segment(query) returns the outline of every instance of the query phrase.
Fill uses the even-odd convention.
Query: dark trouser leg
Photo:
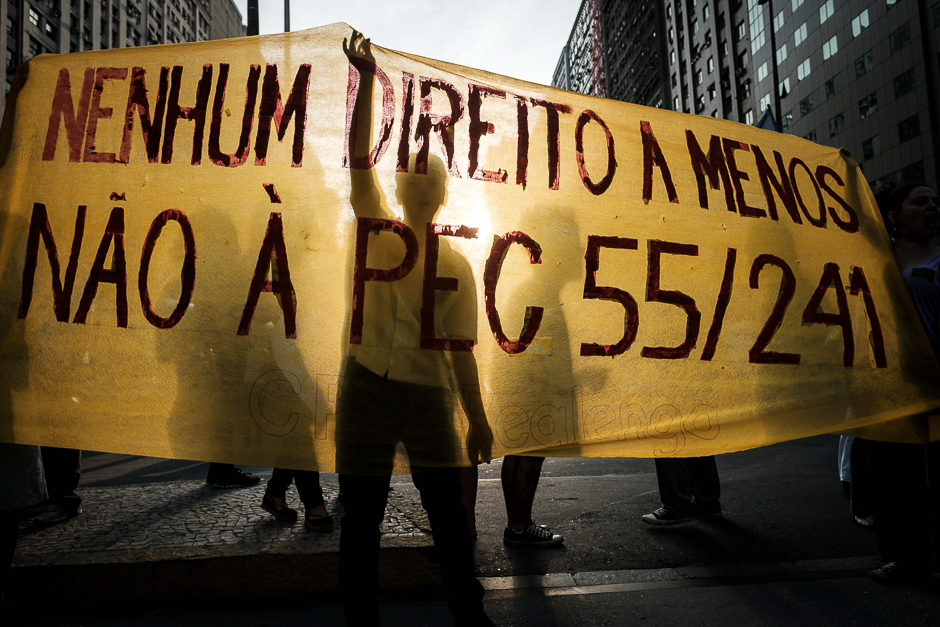
[[[274,468],[272,472],[271,478],[267,484],[266,489],[266,495],[276,498],[286,498],[286,492],[295,476],[295,471],[281,468]]]
[[[0,594],[5,593],[9,588],[9,584],[11,580],[11,568],[17,540],[18,528],[18,514],[14,511],[4,511],[0,513]]]
[[[460,470],[455,467],[414,472],[412,478],[421,495],[422,505],[427,512],[435,545],[439,555],[444,581],[448,594],[448,605],[455,617],[481,614],[483,610],[482,601],[484,591],[481,584],[476,580],[472,546],[460,484]]]
[[[685,458],[657,458],[654,460],[660,496],[664,508],[668,511],[684,515],[689,515],[693,513],[695,507],[690,482],[689,472]]]
[[[512,528],[517,531],[522,531],[528,523],[532,522],[532,512],[535,495],[540,477],[541,470],[545,457],[537,457],[505,455],[501,475],[501,480],[507,515],[507,527]]]
[[[69,512],[77,512],[80,508],[82,498],[73,491],[78,487],[81,473],[81,450],[42,446],[41,453],[50,500]]]
[[[881,556],[887,562],[895,562],[912,571],[927,571],[932,569],[932,550],[929,498],[929,488],[927,480],[926,449],[924,445],[869,441],[867,447],[872,488],[872,501],[876,535]]]
[[[850,492],[850,510],[853,515],[862,517],[872,515],[871,479],[867,461],[867,441],[859,438],[853,438],[849,454],[852,477]]]
[[[320,485],[319,472],[315,471],[293,471],[295,483],[301,500],[306,511],[310,510],[324,504],[323,492]]]
[[[345,512],[341,525],[339,572],[339,589],[344,608],[344,617],[349,626],[379,625],[379,607],[377,598],[380,543],[380,525],[384,516],[391,476],[363,476],[340,474],[339,479]]]
[[[690,490],[697,510],[700,514],[713,514],[721,511],[720,500],[720,481],[714,456],[693,457],[685,460],[688,473]]]

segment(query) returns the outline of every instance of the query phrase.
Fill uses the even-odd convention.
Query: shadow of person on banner
[[[476,333],[476,307],[474,285],[468,263],[441,236],[468,237],[471,230],[459,225],[433,225],[436,216],[447,201],[448,174],[441,159],[420,155],[395,176],[395,197],[403,212],[401,221],[390,211],[375,168],[350,157],[350,201],[356,217],[351,301],[349,335],[342,340],[351,347],[342,366],[344,404],[336,419],[337,466],[345,511],[342,522],[339,585],[348,624],[378,624],[379,526],[384,516],[391,473],[410,471],[428,516],[441,564],[450,609],[456,617],[483,616],[481,585],[476,581],[469,530],[461,497],[458,466],[468,462],[458,429],[458,404],[482,408],[482,403],[461,399],[461,392],[480,393],[472,349]],[[349,152],[355,155],[362,145],[371,146],[373,82],[378,74],[384,94],[391,89],[387,76],[377,66],[368,41],[354,31],[351,43],[343,45],[349,58],[350,98],[356,98],[350,126]],[[467,438],[481,449],[473,455],[489,459],[489,436]]]

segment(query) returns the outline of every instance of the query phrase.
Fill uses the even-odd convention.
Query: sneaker
[[[510,528],[504,529],[504,544],[514,546],[524,546],[545,547],[556,546],[562,544],[564,540],[563,536],[557,534],[553,534],[545,525],[540,525],[530,522],[522,532],[516,532]]]
[[[882,584],[916,583],[921,582],[928,582],[933,576],[932,572],[914,569],[909,566],[902,566],[895,562],[890,562],[879,568],[870,571],[869,575],[872,581]]]
[[[245,472],[238,468],[233,468],[224,472],[224,474],[210,475],[206,478],[206,483],[211,486],[219,489],[249,487],[256,485],[260,482],[260,478],[252,474]]]
[[[669,511],[664,508],[660,508],[655,511],[642,517],[643,522],[651,525],[664,526],[682,524],[693,520],[690,516]]]
[[[81,506],[73,511],[66,510],[57,504],[50,504],[46,510],[38,515],[34,519],[34,523],[38,525],[52,525],[60,523],[70,519],[82,513]]]

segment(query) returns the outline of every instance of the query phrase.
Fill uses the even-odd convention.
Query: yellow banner
[[[940,405],[937,364],[904,288],[874,201],[857,164],[830,147],[737,124],[588,97],[368,45],[343,24],[308,31],[234,40],[37,57],[20,70],[3,119],[0,221],[0,440],[146,455],[368,473],[467,463],[511,453],[598,456],[693,456],[734,451],[822,433],[847,432],[903,441],[937,440],[937,425],[923,415]]]

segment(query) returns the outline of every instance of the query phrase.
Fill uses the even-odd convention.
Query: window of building
[[[831,39],[824,43],[823,48],[823,59],[827,60],[837,53],[838,47],[837,35],[834,35]]]
[[[759,102],[758,108],[761,113],[765,111],[770,107],[771,101],[771,94],[767,94],[761,98]]]
[[[874,92],[859,101],[859,111],[860,119],[864,119],[866,118],[877,110],[877,92]]]
[[[782,98],[788,95],[790,91],[790,81],[789,77],[785,77],[778,85],[778,95]]]
[[[16,20],[15,20],[8,16],[7,21],[7,31],[10,36],[16,37],[17,24]]]
[[[729,46],[727,41],[722,41],[721,44],[721,54],[722,58],[728,57],[727,56],[729,52]]]
[[[671,18],[673,9],[671,4],[668,4],[666,8],[666,14],[668,18]]]
[[[813,96],[811,94],[800,101],[800,113],[801,117],[806,115],[812,111],[814,107]]]
[[[680,100],[678,96],[677,95],[674,99],[674,110],[676,111],[680,111]]]
[[[668,39],[669,43],[673,43],[674,41],[674,29],[670,27],[668,31]]]
[[[873,68],[873,60],[872,51],[870,50],[856,60],[855,65],[857,78],[860,78]]]
[[[708,87],[707,89],[709,97],[709,101],[713,101],[715,99],[716,95],[716,87],[715,83],[711,83]]]
[[[56,35],[54,26],[50,22],[46,21],[44,25],[44,30],[46,35],[55,40],[56,39]]]
[[[779,66],[783,61],[787,59],[788,54],[787,49],[787,45],[788,44],[784,43],[777,49],[776,54],[777,62]]]
[[[889,37],[889,42],[891,54],[893,54],[899,51],[911,41],[911,35],[910,22],[904,25],[892,33]]]
[[[705,3],[703,7],[703,20],[708,20],[710,16],[710,8],[708,3]]]
[[[695,80],[695,84],[700,86],[703,82],[704,77],[703,74],[702,70],[698,70],[696,73]]]
[[[845,126],[844,115],[840,113],[835,116],[829,120],[829,126],[830,138],[834,137],[834,136],[843,131]]]
[[[857,37],[863,31],[869,27],[869,13],[867,8],[852,20],[852,27],[853,37]]]
[[[746,52],[742,52],[738,57],[737,62],[738,60],[738,67],[741,68],[746,68],[747,66],[747,61]]]
[[[677,75],[674,73],[673,72],[671,79],[672,86],[675,87],[677,84]]]
[[[885,0],[886,5],[886,9],[889,10],[893,8],[897,5],[900,0]]]
[[[811,63],[809,58],[806,58],[797,68],[797,74],[798,80],[804,80],[810,75],[811,71]]]
[[[915,86],[915,78],[914,69],[911,68],[894,79],[894,83],[895,97],[897,98],[902,96],[913,90]]]
[[[670,61],[671,65],[676,63],[676,54],[674,50],[670,51]]]
[[[793,114],[792,110],[786,112],[782,114],[782,129],[784,132],[793,126],[794,120]]]
[[[807,37],[807,25],[805,22],[799,27],[798,27],[794,33],[794,48],[798,47]]]
[[[877,135],[863,142],[863,159],[868,160],[881,153],[880,140],[880,135]]]
[[[919,135],[920,133],[919,122],[919,118],[917,114],[900,122],[898,125],[899,143],[903,143]]]
[[[742,98],[750,97],[751,93],[751,80],[745,80],[741,87]]]
[[[753,124],[754,120],[754,116],[753,111],[754,110],[750,109],[744,113],[744,123],[749,125]]]
[[[705,98],[704,94],[699,96],[698,96],[696,104],[696,112],[701,113],[705,108]]]
[[[16,55],[15,51],[8,48],[6,52],[6,66],[8,74],[16,70],[17,65],[16,60]]]
[[[816,142],[817,140],[817,134],[815,130],[813,130],[803,136],[805,140],[806,139],[810,141]]]
[[[30,8],[28,15],[29,22],[35,26],[38,26],[40,17],[38,13],[34,9]]]
[[[737,31],[737,37],[739,40],[744,38],[746,34],[746,28],[743,20],[738,23],[736,33]]]
[[[820,24],[821,24],[828,20],[833,15],[835,10],[834,5],[834,0],[828,0],[819,8],[819,14]]]
[[[757,72],[757,78],[758,82],[763,80],[767,77],[768,73],[768,65],[766,61],[760,66],[758,67]]]
[[[707,61],[707,70],[709,74],[713,73],[715,66],[714,58],[713,57],[709,57]]]
[[[697,19],[694,19],[692,23],[692,30],[693,34],[697,33],[699,29],[699,23]]]
[[[936,26],[940,25],[940,2],[938,2],[933,5],[932,11],[933,17],[933,24],[936,28]]]
[[[773,23],[774,32],[776,33],[783,25],[785,21],[784,18],[784,13],[782,9],[775,17]]]
[[[804,0],[791,0],[791,10],[794,12],[803,4]]]
[[[825,86],[826,96],[828,100],[842,89],[841,80],[841,75],[836,75],[827,81],[826,81]]]

